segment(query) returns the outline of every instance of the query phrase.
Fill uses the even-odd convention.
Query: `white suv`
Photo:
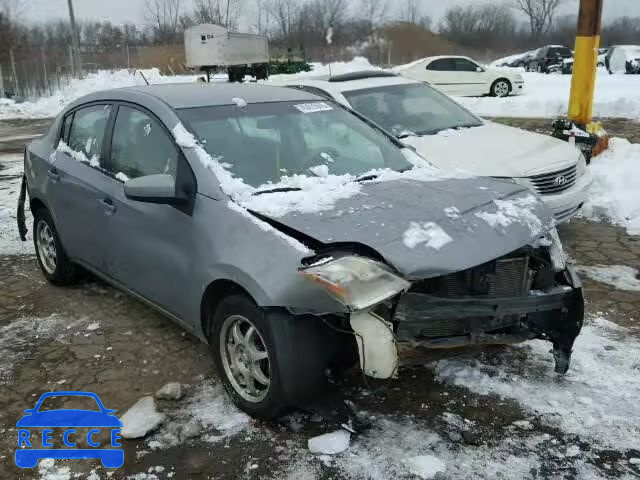
[[[487,121],[476,116],[444,94],[422,82],[402,77],[386,71],[366,71],[335,76],[292,80],[286,86],[324,95],[358,112],[416,149],[418,153],[435,165],[445,170],[465,170],[476,175],[511,179],[539,193],[553,211],[558,222],[567,221],[579,211],[586,198],[588,188],[592,180],[582,153],[570,144],[551,137]]]

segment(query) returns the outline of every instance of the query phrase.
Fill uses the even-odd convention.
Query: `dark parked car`
[[[79,266],[153,306],[209,344],[222,382],[237,405],[251,415],[270,418],[313,396],[325,385],[328,372],[338,372],[358,359],[366,375],[387,379],[397,374],[397,341],[437,348],[477,344],[509,343],[536,338],[551,341],[558,373],[567,371],[573,343],[583,323],[583,298],[579,280],[565,261],[551,214],[540,198],[521,185],[491,179],[444,174],[371,122],[326,98],[300,90],[254,85],[210,85],[184,84],[135,87],[95,93],[73,102],[58,115],[48,132],[26,148],[23,190],[28,192],[37,258],[45,278],[58,286],[71,283]],[[24,204],[17,214],[21,236],[25,239]]]
[[[529,70],[542,73],[561,72],[564,59],[573,58],[573,52],[567,47],[554,45],[550,45],[541,48],[537,51],[535,56],[529,63]]]

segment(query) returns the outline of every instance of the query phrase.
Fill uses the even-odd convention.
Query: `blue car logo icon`
[[[78,391],[45,392],[40,398],[34,408],[25,410],[26,414],[17,422],[18,434],[18,448],[15,453],[15,464],[21,468],[32,468],[36,466],[39,459],[100,459],[104,468],[120,468],[124,462],[124,452],[119,442],[122,423],[114,414],[114,410],[106,409],[95,393]],[[97,404],[100,410],[66,409],[59,409],[40,411],[43,401],[51,397],[91,397]],[[62,439],[66,448],[53,448],[52,438],[53,428],[64,428]],[[108,449],[96,439],[102,429],[110,429]],[[85,440],[90,448],[74,448],[77,440]],[[82,439],[75,428],[91,428]],[[32,438],[32,434],[37,430],[41,431],[41,443]]]

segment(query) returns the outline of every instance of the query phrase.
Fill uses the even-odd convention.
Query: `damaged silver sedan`
[[[381,379],[398,375],[398,343],[438,348],[544,339],[552,343],[557,373],[568,370],[573,343],[582,328],[584,306],[580,282],[566,263],[551,214],[538,197],[519,185],[436,170],[404,145],[358,115],[330,101],[307,92],[255,85],[158,85],[100,92],[77,100],[60,114],[45,136],[29,145],[25,153],[25,173],[17,223],[25,240],[24,204],[27,198],[34,218],[33,235],[39,264],[46,279],[58,285],[71,283],[81,267],[155,307],[209,344],[217,369],[229,394],[240,408],[256,417],[271,418],[321,391],[329,375],[358,360],[365,374]]]

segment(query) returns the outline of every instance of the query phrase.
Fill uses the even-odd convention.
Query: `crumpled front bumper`
[[[467,297],[445,298],[419,293],[405,293],[400,299],[393,319],[396,323],[395,340],[431,348],[451,348],[477,344],[500,344],[515,343],[531,339],[543,339],[552,342],[557,373],[564,373],[568,370],[574,341],[582,329],[584,314],[584,300],[580,281],[572,268],[568,267],[565,274],[568,285],[553,288],[543,292],[532,292],[529,296],[515,297]],[[440,333],[433,325],[442,325]]]

